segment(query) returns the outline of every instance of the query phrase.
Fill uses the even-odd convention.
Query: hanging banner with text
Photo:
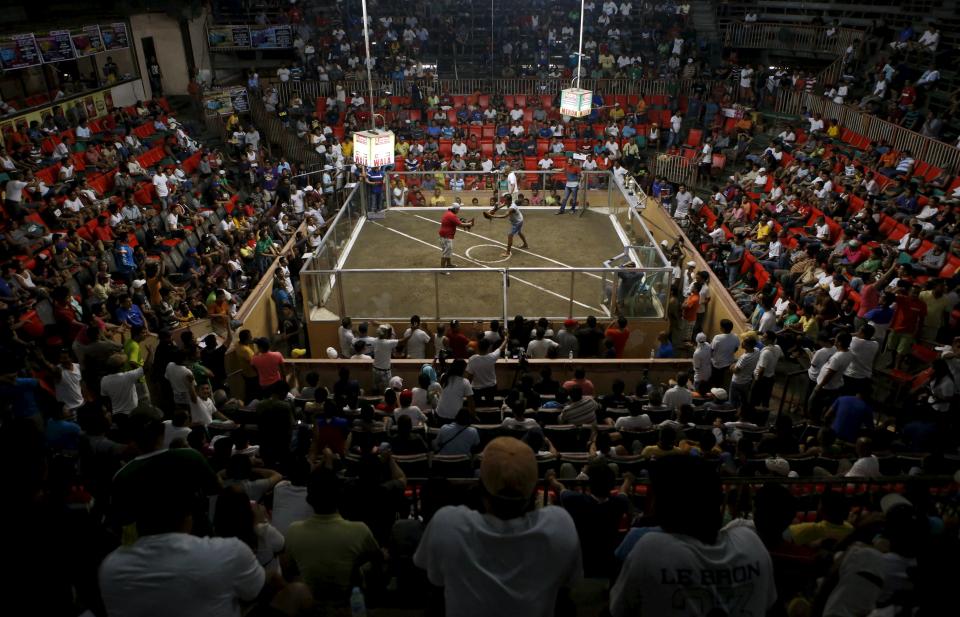
[[[17,69],[35,66],[42,63],[33,34],[20,34],[0,38],[0,66],[5,69]]]
[[[208,29],[208,45],[211,50],[225,49],[246,48],[250,48],[250,29],[246,26],[213,26]]]
[[[250,46],[256,49],[274,49],[291,48],[293,40],[291,27],[287,26],[267,26],[263,27],[250,27]]]
[[[87,57],[104,51],[103,41],[101,35],[100,27],[96,25],[84,26],[81,30],[72,32],[71,37],[74,49],[77,57]]]
[[[126,24],[122,22],[99,26],[102,37],[104,48],[107,51],[129,47],[129,43]]]
[[[45,63],[55,63],[75,59],[75,54],[71,38],[71,33],[67,30],[59,30],[41,34],[35,34],[36,43],[39,50],[41,59]]]
[[[204,107],[208,115],[215,115],[217,114],[226,115],[236,112],[241,113],[249,111],[249,104],[247,91],[245,87],[241,86],[226,88],[215,90],[211,90],[204,93]]]

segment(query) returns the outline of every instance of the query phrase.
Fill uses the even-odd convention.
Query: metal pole
[[[366,69],[369,91],[369,96],[371,129],[375,130],[375,116],[374,93],[372,80],[370,48],[369,29],[366,0],[362,0],[362,15],[363,19],[366,59]]]
[[[580,86],[581,69],[582,57],[583,33],[584,29],[584,10],[585,0],[581,0],[580,25],[578,55],[578,59],[576,79],[576,86],[579,90]]]

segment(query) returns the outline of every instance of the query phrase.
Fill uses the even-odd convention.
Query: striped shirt
[[[596,422],[596,412],[598,405],[596,401],[592,398],[585,397],[578,401],[567,404],[563,409],[560,416],[561,423],[578,425],[589,424]]]

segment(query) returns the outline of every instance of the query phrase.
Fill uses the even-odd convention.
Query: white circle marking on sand
[[[465,251],[465,256],[474,261],[485,264],[490,264],[501,263],[509,259],[511,256],[505,256],[497,260],[484,260],[471,256],[471,250],[482,247],[491,247],[497,249],[502,252],[504,247],[494,244],[478,244],[467,248]]]

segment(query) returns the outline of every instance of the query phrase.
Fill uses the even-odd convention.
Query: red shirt
[[[447,210],[442,216],[440,221],[439,236],[445,238],[454,239],[457,228],[462,225],[458,216],[453,211]]]
[[[613,341],[617,357],[623,357],[624,349],[630,334],[630,329],[627,327],[623,328],[622,330],[616,327],[610,327],[605,332],[605,337]]]
[[[455,332],[447,335],[448,343],[451,349],[452,357],[456,359],[466,359],[469,355],[469,347],[470,341],[466,336],[459,332]]]
[[[922,321],[926,317],[927,307],[926,303],[919,299],[907,295],[899,294],[896,297],[896,307],[893,314],[890,327],[891,331],[912,335],[916,334]]]
[[[105,225],[103,226],[98,225],[94,230],[94,236],[102,242],[109,242],[114,240],[114,235],[111,228]]]
[[[259,379],[259,385],[264,386],[268,386],[280,381],[282,377],[279,369],[284,361],[283,355],[275,351],[267,351],[269,352],[256,354],[250,361],[251,366],[257,371]]]

